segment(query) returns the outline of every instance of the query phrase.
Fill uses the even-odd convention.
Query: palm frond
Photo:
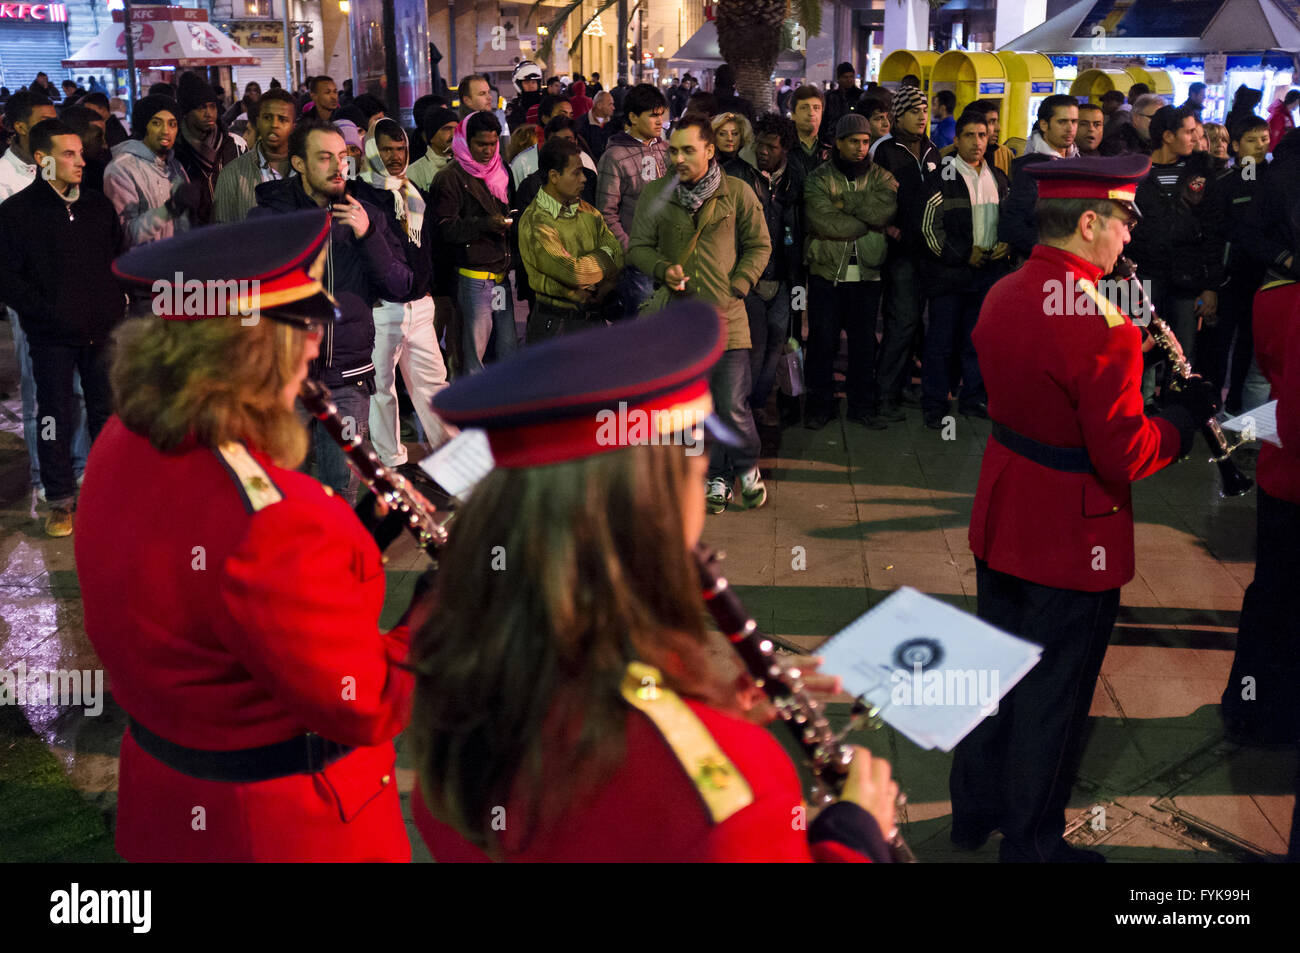
[[[791,16],[806,29],[808,37],[821,35],[821,25],[822,9],[820,0],[791,0]]]
[[[580,8],[584,0],[569,0],[545,25],[548,32],[538,47],[537,56],[544,62],[549,62],[553,49],[554,39],[572,14]],[[577,51],[583,32],[596,17],[616,4],[620,0],[600,0],[596,10],[582,22],[576,31],[575,38],[568,49],[571,56]],[[535,14],[539,13],[544,4],[539,1],[531,5],[523,22],[524,26],[530,22]]]

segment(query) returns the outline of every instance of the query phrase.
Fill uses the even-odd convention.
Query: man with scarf
[[[922,208],[925,200],[924,178],[940,165],[938,151],[928,137],[928,101],[924,92],[915,86],[903,85],[895,92],[891,109],[891,137],[878,142],[871,159],[898,180],[896,223],[885,228],[889,240],[884,292],[884,324],[878,359],[877,378],[880,393],[879,420],[899,423],[906,418],[899,405],[911,377],[911,356],[919,350],[923,288],[918,266],[925,251],[920,229]]]
[[[199,187],[198,204],[192,214],[193,225],[208,225],[213,219],[213,199],[218,178],[223,168],[246,151],[246,145],[226,132],[218,119],[218,98],[211,85],[194,73],[188,72],[181,75],[178,85],[177,101],[181,111],[180,134],[176,139],[175,156],[185,170],[191,182]]]
[[[365,142],[365,162],[356,185],[356,196],[382,212],[392,233],[401,239],[405,257],[413,273],[409,292],[397,300],[381,300],[373,310],[375,333],[373,356],[376,390],[369,405],[370,439],[384,467],[400,469],[407,466],[408,453],[401,439],[396,374],[398,366],[427,440],[433,448],[445,441],[444,428],[431,410],[432,397],[447,384],[447,373],[434,326],[435,308],[431,290],[433,268],[431,223],[426,214],[426,195],[407,178],[409,143],[400,123],[389,119],[374,119]],[[423,471],[401,470],[406,475],[418,478]]]
[[[1079,152],[1075,144],[1078,126],[1078,108],[1076,98],[1063,94],[1055,94],[1045,98],[1040,105],[1036,122],[1024,154],[1012,161],[1011,188],[999,212],[998,240],[1009,245],[1014,256],[1023,261],[1029,257],[1039,237],[1034,209],[1038,198],[1037,178],[1021,172],[1028,166],[1055,159],[1077,157]]]
[[[763,506],[767,493],[757,465],[761,445],[750,406],[751,382],[749,323],[744,298],[759,280],[773,250],[761,204],[751,187],[739,179],[725,175],[717,161],[712,124],[704,117],[690,113],[676,123],[669,141],[669,174],[646,184],[636,206],[627,255],[629,262],[659,285],[642,312],[661,310],[676,298],[686,297],[704,301],[719,309],[726,323],[726,350],[712,372],[710,383],[715,413],[742,437],[742,445],[734,448],[716,442],[710,449],[707,504],[710,513],[723,513],[732,497],[732,485],[738,477],[746,508]]]
[[[494,114],[481,110],[462,120],[452,142],[454,161],[435,179],[430,204],[436,229],[446,244],[456,246],[463,365],[456,373],[467,374],[481,370],[491,340],[495,337],[495,356],[499,359],[517,348],[517,340],[508,274],[511,261],[508,234],[512,221],[508,217],[508,173],[499,151],[500,126]]]
[[[875,320],[881,295],[881,269],[887,254],[885,232],[899,205],[899,184],[891,174],[869,157],[870,127],[867,117],[850,111],[836,123],[836,151],[808,177],[804,190],[806,219],[809,236],[806,257],[810,273],[808,318],[809,330],[806,375],[808,390],[804,420],[805,427],[816,431],[838,416],[834,395],[833,362],[839,350],[841,327],[848,335],[849,356],[847,375],[848,418],[872,430],[886,429],[880,417],[875,372]]]

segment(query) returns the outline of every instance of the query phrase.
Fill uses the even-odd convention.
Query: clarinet
[[[304,379],[299,396],[307,410],[317,419],[346,455],[349,465],[376,497],[404,515],[404,526],[414,537],[418,545],[433,558],[449,538],[446,528],[434,520],[432,511],[419,501],[406,478],[381,464],[372,446],[344,422],[332,400],[328,389],[318,381]]]
[[[700,542],[694,550],[705,605],[719,628],[736,650],[757,684],[766,694],[805,755],[813,776],[808,801],[816,807],[825,806],[835,801],[846,779],[853,756],[852,748],[841,741],[831,730],[822,705],[809,694],[803,682],[801,671],[782,662],[775,654],[772,641],[763,635],[716,565],[721,556]],[[896,828],[883,833],[890,843],[894,862],[915,863],[916,859]]]
[[[1156,313],[1138,280],[1134,263],[1122,256],[1117,262],[1113,273],[1120,278],[1128,280],[1139,312],[1144,310],[1149,319],[1148,331],[1171,365],[1172,372],[1171,389],[1180,390],[1190,381],[1202,377],[1194,373],[1172,330]],[[1217,466],[1220,476],[1220,496],[1226,498],[1244,495],[1252,489],[1255,482],[1241,472],[1229,456],[1241,443],[1230,445],[1217,419],[1212,417],[1201,426],[1201,431],[1212,453],[1209,461]]]

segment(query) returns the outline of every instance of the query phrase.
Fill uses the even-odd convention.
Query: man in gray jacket
[[[200,197],[198,187],[192,183],[172,152],[178,131],[179,106],[170,97],[150,94],[139,101],[132,112],[133,137],[112,148],[113,156],[104,173],[104,192],[116,208],[131,247],[172,237],[190,229],[192,211],[197,207]]]
[[[628,131],[612,133],[598,165],[597,205],[611,230],[627,251],[638,199],[644,186],[666,174],[668,145],[661,137],[667,105],[664,95],[652,85],[643,83],[628,91],[624,100]],[[619,288],[625,317],[634,317],[654,290],[652,277],[628,264],[620,275]]]

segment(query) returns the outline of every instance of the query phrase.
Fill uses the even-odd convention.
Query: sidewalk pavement
[[[1120,615],[1092,705],[1091,737],[1067,813],[1067,837],[1122,862],[1225,862],[1276,858],[1285,853],[1294,794],[1295,753],[1241,749],[1223,740],[1216,707],[1229,671],[1243,591],[1254,573],[1254,496],[1225,501],[1217,498],[1217,473],[1198,450],[1194,457],[1134,486],[1138,575],[1123,589]],[[762,466],[769,493],[767,506],[755,511],[732,510],[707,519],[705,541],[729,554],[722,566],[763,631],[809,651],[903,584],[974,612],[975,571],[965,534],[989,423],[955,416],[951,440],[922,426],[920,411],[910,410],[907,421],[876,433],[840,420],[821,431],[765,430]],[[34,705],[0,711],[0,859],[112,860],[111,830],[116,800],[116,755],[126,717],[110,700],[100,716]],[[94,668],[99,664],[84,631],[71,539],[55,540],[43,536],[43,514],[28,490],[12,358],[0,336],[0,391],[9,391],[0,413],[0,670]],[[996,862],[998,835],[978,852],[960,853],[949,844],[948,754],[921,750],[887,727],[849,737],[889,759],[908,800],[903,832],[920,860],[931,862]],[[389,552],[389,592],[383,624],[391,624],[404,608],[426,559],[405,536]],[[415,782],[408,756],[399,746],[399,784],[406,800]],[[841,725],[848,714],[847,699],[829,710]],[[415,858],[428,857],[411,827]]]

